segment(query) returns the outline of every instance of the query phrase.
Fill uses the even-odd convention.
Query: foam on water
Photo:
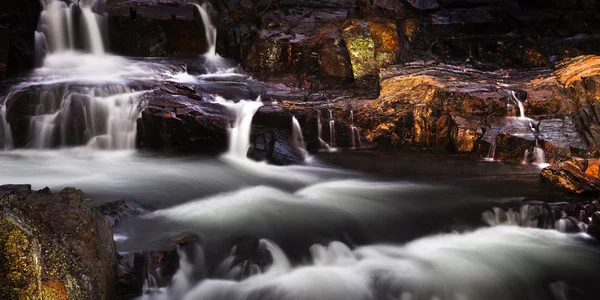
[[[273,266],[265,272],[241,281],[221,279],[204,279],[196,283],[182,277],[187,269],[200,267],[182,258],[181,268],[171,288],[163,289],[160,294],[145,295],[141,299],[225,299],[229,300],[244,299],[417,299],[477,300],[484,299],[500,300],[513,299],[554,299],[561,290],[556,290],[553,281],[584,279],[595,273],[598,266],[598,250],[577,240],[587,238],[581,235],[568,235],[553,231],[512,227],[493,227],[462,234],[447,234],[425,237],[403,245],[375,245],[360,247],[353,250],[340,242],[332,242],[326,246],[318,245],[311,247],[311,261],[305,265],[290,267],[289,261],[278,247],[269,241],[261,241],[267,244],[274,257]],[[182,280],[187,284],[177,284]]]

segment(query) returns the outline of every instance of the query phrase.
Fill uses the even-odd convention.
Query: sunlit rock
[[[550,184],[575,194],[581,194],[590,193],[594,194],[600,192],[600,178],[598,172],[599,159],[587,159],[573,158],[573,159],[557,163],[543,169],[541,175],[544,180]]]

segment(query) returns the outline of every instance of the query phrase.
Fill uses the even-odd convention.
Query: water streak
[[[198,11],[202,19],[203,25],[205,30],[205,34],[208,48],[204,56],[210,57],[214,57],[218,56],[216,52],[216,47],[217,29],[212,22],[210,16],[208,12],[208,4],[204,3],[203,5],[193,4]]]
[[[227,100],[221,97],[215,97],[215,102],[222,104],[230,110],[235,115],[235,122],[229,130],[229,147],[227,155],[233,157],[246,159],[248,150],[250,146],[250,138],[252,119],[257,110],[263,105],[260,96],[254,101],[242,100],[238,102]]]

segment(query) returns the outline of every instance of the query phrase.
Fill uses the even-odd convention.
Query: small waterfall
[[[216,52],[216,47],[217,29],[212,22],[210,16],[208,12],[208,4],[204,3],[203,5],[193,4],[197,9],[202,19],[204,28],[205,28],[205,32],[208,49],[204,56],[210,57],[214,57],[218,56]]]
[[[302,155],[305,159],[307,158],[308,154],[306,150],[306,144],[305,144],[300,124],[296,118],[296,116],[292,117],[292,141],[293,145]]]
[[[525,113],[524,105],[523,105],[522,101],[520,101],[516,95],[516,92],[512,90],[509,92],[514,100],[515,100],[519,108],[520,118],[526,118]]]
[[[490,161],[494,161],[495,159],[496,144],[496,140],[494,139],[492,142],[488,151],[488,154],[485,160]]]
[[[7,116],[6,101],[4,101],[0,106],[0,149],[5,150],[9,150],[14,148],[14,145],[10,125],[7,120]]]
[[[353,149],[357,148],[357,141],[358,143],[358,147],[359,149],[361,145],[360,142],[360,136],[359,132],[357,128],[354,124],[354,115],[352,109],[351,112],[351,124],[350,128],[351,132],[349,133],[351,134],[352,146]]]
[[[242,100],[236,103],[217,96],[215,98],[215,102],[222,104],[235,114],[235,122],[229,131],[229,147],[227,155],[233,157],[246,159],[249,147],[250,147],[250,139],[252,120],[254,115],[263,104],[260,96],[254,101]]]
[[[103,55],[105,51],[102,32],[100,29],[100,25],[103,21],[104,16],[100,16],[92,11],[93,2],[89,1],[79,1],[68,4],[62,1],[56,0],[45,0],[43,10],[40,16],[40,22],[35,36],[37,61],[41,63],[42,57],[49,53],[59,53],[79,50],[97,55]]]
[[[333,112],[330,108],[329,113],[329,120],[330,138],[330,146],[333,148],[335,148],[335,121],[333,117]]]
[[[66,90],[60,86],[34,92],[35,97],[40,102],[32,106],[33,110],[26,129],[27,137],[24,142],[26,147],[41,149],[60,147],[87,145],[92,148],[103,149],[130,149],[135,148],[136,120],[142,108],[140,97],[144,92],[136,92],[124,85]],[[9,137],[8,141],[12,144],[10,131],[5,131],[5,136]],[[3,115],[6,115],[6,106],[2,106]],[[18,98],[13,101],[24,101]],[[7,103],[12,99],[8,96]],[[11,105],[19,105],[18,102]]]
[[[322,138],[322,128],[321,111],[319,110],[317,110],[317,120],[318,134],[318,138],[321,147],[327,149],[327,150],[331,150],[331,146],[325,142]]]

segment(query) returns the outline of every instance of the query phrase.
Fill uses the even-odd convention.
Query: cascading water
[[[246,159],[249,147],[250,147],[250,138],[252,119],[257,110],[263,105],[260,95],[255,101],[242,100],[238,102],[230,101],[218,96],[216,96],[214,100],[229,109],[234,114],[235,118],[234,125],[229,130],[229,147],[226,155],[230,157],[237,158]]]
[[[321,111],[319,110],[317,110],[317,123],[318,139],[321,147],[326,149],[327,150],[331,150],[331,146],[326,142],[322,139],[322,129],[323,127],[322,122]]]
[[[512,97],[517,104],[519,109],[520,118],[526,119],[525,112],[524,106],[522,102],[523,101],[520,101],[516,95],[516,92],[512,90],[509,92]]]
[[[308,154],[306,150],[306,146],[304,140],[301,127],[299,122],[298,121],[295,116],[293,117],[292,118],[292,143],[295,148],[300,152],[305,159],[307,158]]]
[[[359,149],[361,145],[360,142],[360,136],[359,132],[357,128],[354,124],[354,115],[352,109],[351,112],[351,124],[350,128],[351,132],[350,131],[351,136],[352,146],[353,149],[357,148],[357,141],[358,143],[358,147]]]
[[[198,11],[202,20],[205,31],[205,34],[208,48],[206,53],[204,55],[210,58],[218,57],[216,52],[216,48],[217,30],[212,21],[208,12],[208,5],[209,4],[205,3],[201,5],[197,4],[193,4]]]
[[[33,91],[34,98],[40,101],[36,104],[31,106],[33,110],[29,118],[29,124],[27,128],[23,128],[29,135],[20,143],[25,147],[41,149],[85,145],[99,149],[132,149],[135,145],[136,120],[141,110],[140,97],[144,92],[137,92],[123,85],[116,85],[79,88],[59,86],[42,87]],[[14,93],[7,97],[7,102],[15,98],[15,102],[24,101],[18,97],[19,93]]]
[[[329,112],[329,121],[330,139],[330,146],[333,148],[335,148],[335,120],[333,117],[333,110],[330,109]]]
[[[36,36],[36,48],[45,53],[37,53],[42,55],[56,53],[62,53],[70,51],[79,51],[91,53],[95,55],[103,55],[105,51],[102,32],[100,28],[105,17],[92,12],[92,8],[96,1],[79,1],[68,4],[59,0],[45,0],[44,4],[44,8],[40,16],[40,22]]]
[[[360,247],[353,250],[341,242],[332,242],[327,245],[314,245],[310,248],[311,260],[304,266],[293,267],[281,249],[268,240],[259,241],[272,253],[273,263],[267,271],[241,281],[226,279],[196,279],[190,270],[203,267],[187,260],[185,254],[180,260],[181,269],[175,276],[171,288],[152,292],[140,298],[145,300],[206,299],[248,300],[271,299],[357,299],[365,300],[386,299],[500,300],[515,299],[558,299],[565,290],[556,288],[556,283],[563,274],[574,274],[573,278],[583,280],[595,272],[594,268],[598,265],[597,250],[576,239],[584,237],[537,229],[525,229],[500,226],[463,234],[450,234],[426,237],[401,246],[395,245],[376,245]],[[562,268],[553,267],[558,259]]]
[[[4,100],[0,106],[0,149],[5,150],[9,150],[14,147],[10,125],[7,121],[7,117],[6,104]]]

